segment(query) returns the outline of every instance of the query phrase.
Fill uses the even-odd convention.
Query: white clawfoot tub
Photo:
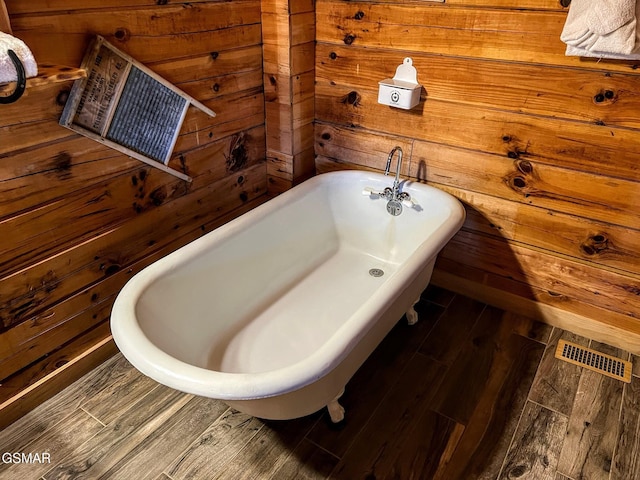
[[[339,421],[343,411],[336,400],[351,377],[405,312],[415,321],[415,311],[411,309],[430,280],[437,253],[460,228],[465,217],[463,206],[451,195],[421,183],[403,182],[402,188],[418,205],[395,217],[386,212],[386,200],[361,194],[367,186],[379,192],[393,182],[381,174],[357,171],[345,171],[318,175],[152,264],[131,279],[116,298],[111,317],[112,336],[125,357],[144,374],[165,385],[186,392],[223,400],[234,408],[257,417],[269,419],[289,419],[303,416],[328,406],[334,421]]]

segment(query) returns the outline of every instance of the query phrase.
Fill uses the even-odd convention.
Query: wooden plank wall
[[[373,1],[317,0],[316,99],[315,141],[318,172],[347,168],[383,169],[387,154],[395,144],[403,147],[406,161],[402,174],[448,191],[465,203],[469,215],[463,228],[440,255],[433,281],[461,293],[523,313],[638,353],[640,349],[640,138],[640,62],[566,58],[560,36],[568,10],[557,0],[447,0],[445,4],[411,0]],[[412,57],[423,90],[421,104],[409,112],[377,104],[377,82],[393,75],[404,57]]]
[[[265,105],[268,167],[267,171],[269,194],[275,195],[312,176],[315,172],[314,155],[314,81],[315,17],[313,0],[262,0],[262,16],[264,67]]]
[[[30,89],[17,103],[0,106],[0,362],[0,425],[8,422],[115,350],[109,338],[108,318],[113,300],[124,283],[143,267],[266,199],[267,192],[260,6],[260,0],[165,2],[153,0],[84,0],[34,1],[6,0],[14,34],[29,44],[38,62],[78,66],[93,35],[98,34],[217,112],[213,119],[193,107],[189,109],[170,164],[194,178],[190,184],[58,126],[58,120],[72,82],[58,83]],[[79,369],[68,369],[69,364],[99,347],[99,354],[79,363]]]
[[[6,7],[4,0],[0,0],[0,32],[12,34],[12,30]]]

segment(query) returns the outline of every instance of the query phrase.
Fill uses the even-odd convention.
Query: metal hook
[[[18,100],[23,94],[25,90],[26,86],[26,76],[23,64],[13,50],[9,49],[7,52],[15,67],[17,72],[17,84],[15,89],[10,95],[6,96],[0,96],[0,104],[9,104],[14,102]]]

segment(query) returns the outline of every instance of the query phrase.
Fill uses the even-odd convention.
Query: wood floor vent
[[[625,382],[630,383],[632,370],[631,362],[607,355],[560,339],[555,353],[555,357],[568,362]]]

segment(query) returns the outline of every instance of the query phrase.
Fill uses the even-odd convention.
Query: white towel
[[[640,52],[640,39],[638,35],[638,26],[637,17],[640,13],[638,9],[640,3],[635,0],[572,0],[568,15],[560,39],[567,44],[566,55],[577,55],[606,58],[619,58],[626,59]]]
[[[595,58],[602,58],[622,60],[640,60],[640,53],[634,53],[626,55],[619,54],[615,54],[599,52],[594,52],[584,49],[577,48],[567,44],[565,55],[568,56],[575,56]]]
[[[12,61],[7,52],[10,49],[14,51],[24,66],[25,74],[27,78],[37,76],[38,72],[37,65],[32,52],[23,41],[13,36],[0,31],[0,84],[5,83],[13,82],[17,81],[17,71]]]

